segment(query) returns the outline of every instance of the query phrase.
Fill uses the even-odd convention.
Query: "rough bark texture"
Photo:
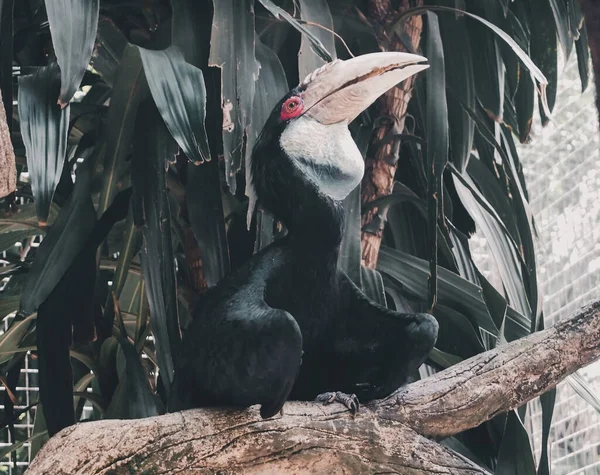
[[[367,157],[365,167],[365,173],[362,184],[362,205],[392,193],[394,178],[397,166],[399,143],[393,140],[381,145],[382,139],[391,133],[399,135],[403,131],[408,106],[411,96],[415,77],[413,76],[387,92],[379,101],[380,116],[387,117],[375,131],[374,138]],[[369,5],[369,15],[372,22],[382,29],[400,12],[407,10],[411,6],[409,0],[402,0],[399,10],[393,10],[391,0],[370,0]],[[362,264],[368,267],[375,268],[382,237],[382,229],[376,233],[362,232],[361,238],[362,244]],[[423,24],[420,16],[413,16],[404,23],[406,36],[410,40],[413,50],[418,51]],[[393,51],[407,51],[398,37],[395,36],[389,40],[388,50]],[[377,212],[376,208],[364,214],[362,220],[362,227],[370,223]],[[416,4],[423,4],[420,0]],[[381,45],[385,42],[380,40]]]
[[[0,95],[0,198],[4,197],[16,190],[17,178],[16,163],[9,129],[8,127],[5,109],[3,105],[1,92]]]
[[[596,106],[600,117],[600,38],[600,3],[596,0],[580,0],[585,19],[588,36],[588,40],[591,54],[596,90]]]
[[[133,421],[105,421],[78,425],[65,430],[49,441],[28,470],[28,474],[156,474],[198,473],[241,474],[332,474],[399,473],[407,475],[430,473],[454,475],[486,473],[458,455],[423,437],[398,422],[379,420],[369,411],[353,420],[347,412],[333,406],[325,407],[310,403],[294,403],[286,406],[285,415],[266,420],[261,420],[257,407],[242,411],[222,410],[194,410],[148,419]]]
[[[581,309],[574,317],[558,323],[550,328],[471,358],[431,377],[410,385],[382,403],[378,412],[384,417],[389,417],[409,425],[421,434],[429,436],[448,436],[479,425],[498,414],[518,407],[555,386],[568,375],[600,357],[600,301]]]
[[[571,318],[551,328],[470,359],[402,389],[387,399],[369,404],[354,418],[340,407],[304,402],[286,403],[284,415],[262,421],[256,406],[245,410],[201,409],[140,420],[127,421],[109,420],[80,424],[60,432],[44,446],[28,470],[27,474],[164,474],[169,473],[276,474],[287,473],[302,474],[325,473],[329,474],[396,473],[407,475],[429,473],[461,475],[486,473],[465,459],[423,436],[448,436],[478,425],[498,413],[516,408],[554,386],[569,374],[600,357],[600,301],[584,308]]]

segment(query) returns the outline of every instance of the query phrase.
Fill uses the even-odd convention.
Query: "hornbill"
[[[183,338],[181,351],[177,360],[170,410],[216,405],[248,406],[260,403],[262,417],[270,417],[279,412],[287,399],[341,401],[352,410],[357,410],[356,394],[360,400],[385,397],[407,381],[408,376],[426,359],[437,338],[438,324],[429,314],[399,314],[368,299],[337,265],[344,224],[343,199],[359,184],[364,172],[363,159],[349,132],[348,124],[388,89],[427,67],[426,58],[408,53],[384,52],[365,55],[344,61],[336,60],[315,71],[281,99],[270,115],[254,147],[251,163],[251,175],[259,204],[285,224],[289,233],[260,252],[204,295]]]

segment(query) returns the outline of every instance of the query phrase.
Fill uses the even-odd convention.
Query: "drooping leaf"
[[[508,175],[514,213],[520,232],[523,258],[525,262],[523,274],[525,280],[528,299],[531,309],[531,332],[535,331],[541,318],[542,306],[542,297],[537,278],[537,254],[534,240],[535,228],[533,215],[528,200],[528,196],[521,166],[513,138],[504,126],[500,131],[502,142],[505,152],[504,156],[506,160],[504,168]],[[518,310],[522,312],[517,306],[513,305]]]
[[[477,99],[482,105],[487,115],[495,121],[503,121],[504,113],[504,101],[505,71],[502,60],[501,48],[494,34],[485,25],[478,22],[465,22],[471,47],[474,72],[474,77]],[[472,9],[481,15],[485,14],[487,4],[477,2],[471,5]]]
[[[382,306],[387,306],[387,302],[385,292],[385,288],[382,276],[378,271],[361,265],[360,269],[361,277],[362,289],[366,296]]]
[[[208,287],[213,286],[229,272],[230,267],[228,246],[223,208],[219,163],[215,160],[211,160],[195,166],[192,162],[187,164],[187,173],[185,181],[185,202],[187,217],[197,243],[200,255],[204,280]],[[211,19],[206,17],[204,5],[194,0],[175,0],[173,4],[172,35],[172,43],[182,51],[185,61],[198,68],[206,66],[207,62]],[[218,142],[222,127],[213,125],[211,139]],[[208,107],[208,99],[202,79],[203,100]],[[213,109],[208,111],[209,115],[218,113],[217,107],[212,104]],[[215,74],[207,78],[214,80]],[[215,97],[214,91],[210,99]],[[208,133],[204,132],[204,139]]]
[[[330,55],[332,59],[336,59],[335,40],[333,33],[333,21],[329,7],[326,0],[299,0],[300,12],[301,19],[307,23],[304,28],[317,38]],[[301,40],[300,50],[298,55],[299,73],[299,80],[302,81],[305,77],[318,68],[325,64],[325,60],[313,49],[310,38],[303,34]],[[311,25],[312,24],[321,25],[323,28]]]
[[[134,193],[134,218],[137,226],[142,226],[143,242],[140,257],[150,310],[160,372],[167,394],[173,377],[174,367],[173,359],[179,346],[180,334],[177,310],[177,297],[174,258],[170,227],[170,211],[166,191],[166,166],[176,147],[155,105],[147,99],[140,106],[140,111],[135,126],[132,178]]]
[[[259,0],[262,5],[274,16],[279,19],[283,19],[307,38],[316,54],[317,54],[326,62],[331,62],[333,58],[332,53],[326,49],[324,45],[318,37],[304,25],[283,9],[274,4],[272,0]]]
[[[99,73],[102,78],[109,86],[113,86],[123,52],[128,43],[126,37],[110,18],[104,16],[99,19],[95,45],[90,62],[94,69]]]
[[[478,228],[486,238],[490,247],[510,303],[521,313],[529,315],[531,311],[525,291],[524,284],[517,252],[514,247],[514,243],[503,227],[499,225],[499,220],[492,215],[480,204],[480,200],[484,198],[480,195],[476,198],[472,192],[475,188],[469,176],[463,176],[459,178],[457,174],[453,174],[454,182],[457,191],[463,204],[476,223]],[[470,183],[470,187],[465,186]]]
[[[475,85],[471,50],[466,27],[466,19],[462,17],[446,15],[442,15],[438,17],[443,44],[445,57],[451,57],[452,61],[445,61],[446,79],[447,87],[461,97],[462,101],[472,108],[476,107]],[[450,149],[452,162],[459,170],[463,170],[467,164],[473,147],[474,123],[458,102],[450,94],[447,98],[448,116],[448,122],[450,126]],[[443,3],[455,5],[453,1],[447,0]],[[460,49],[461,54],[453,54]]]
[[[438,251],[437,232],[439,208],[443,198],[442,178],[448,159],[448,111],[446,99],[446,90],[444,56],[437,15],[431,12],[427,12],[427,25],[426,48],[430,66],[427,77],[427,117],[426,137],[427,145],[426,153],[427,167],[426,165],[428,187],[427,192],[428,232],[430,265],[428,283],[428,301],[430,309],[435,306],[437,299],[437,257]]]
[[[241,168],[243,156],[243,139],[251,120],[253,99],[255,92],[255,83],[258,76],[258,63],[255,59],[254,26],[254,15],[253,2],[249,0],[213,0],[214,10],[209,61],[209,66],[221,68],[222,83],[221,100],[223,115],[223,142],[226,180],[232,193],[236,192],[236,174]]]
[[[556,397],[556,388],[551,389],[540,396],[540,402],[542,410],[542,429],[540,462],[539,462],[537,475],[551,475],[550,464],[549,440]]]
[[[533,81],[521,80],[519,84],[515,98],[515,106],[517,118],[519,135],[519,139],[521,143],[528,143],[533,119],[535,100],[535,89]]]
[[[443,352],[465,359],[482,352],[486,350],[484,346],[478,326],[473,324],[469,318],[460,312],[444,305],[437,305],[433,310],[432,314],[439,323],[438,339],[436,343],[436,347]]]
[[[538,81],[539,85],[540,99],[545,111],[547,111],[546,88],[548,81],[540,70],[535,64],[510,35],[492,23],[482,17],[460,9],[442,6],[428,6],[424,7],[417,7],[404,11],[391,26],[391,31],[395,31],[401,27],[403,21],[410,16],[424,14],[427,10],[452,12],[465,15],[476,20],[484,25],[510,46],[513,51],[530,71],[533,77]]]
[[[579,372],[571,374],[567,379],[568,383],[579,396],[584,400],[594,409],[600,414],[600,397],[597,393],[581,375]]]
[[[566,2],[563,0],[548,0],[551,7],[556,25],[556,29],[566,63],[569,59],[573,46],[573,38],[570,33],[569,19]]]
[[[249,199],[247,222],[249,228],[256,204],[256,194],[252,184],[251,171],[251,157],[256,140],[272,110],[278,102],[288,91],[288,85],[285,73],[278,56],[256,36],[256,58],[260,66],[252,110],[252,119],[247,134],[246,152],[245,156],[246,186],[245,192]],[[261,220],[261,225],[256,232],[263,234],[265,238],[261,242],[261,247],[269,244],[268,234],[272,232],[272,219]],[[264,216],[262,209],[257,212]]]
[[[23,319],[15,319],[7,331],[0,335],[0,365],[11,359],[13,355],[19,351],[19,346],[22,339],[29,329],[35,319],[35,315],[31,315]]]
[[[197,164],[210,160],[210,151],[204,123],[206,115],[206,90],[202,71],[196,67],[186,62],[180,49],[174,45],[165,50],[155,51],[139,48],[146,78],[154,101],[169,131],[189,159]]]
[[[58,101],[62,108],[67,105],[79,87],[91,57],[98,25],[100,0],[87,0],[83,2],[79,0],[45,0],[53,46],[61,72],[61,86]]]
[[[43,408],[42,404],[38,402],[35,412],[35,416],[32,435],[33,440],[31,440],[31,459],[33,459],[40,449],[49,439],[49,437],[46,425]]]
[[[498,463],[495,471],[495,475],[536,475],[535,463],[528,435],[516,411],[510,411],[507,417],[506,424],[498,456]]]
[[[22,447],[27,443],[32,443],[37,440],[47,435],[47,431],[42,433],[38,433],[24,440],[19,441],[0,450],[0,459],[3,459],[16,450]]]
[[[117,196],[111,206],[98,221],[83,247],[52,291],[38,309],[36,333],[37,350],[39,358],[39,374],[40,400],[44,406],[53,409],[44,414],[49,435],[53,435],[64,428],[75,423],[75,415],[73,401],[73,374],[71,365],[70,348],[72,343],[78,345],[90,343],[94,338],[94,301],[96,274],[96,251],[98,246],[104,239],[116,221],[124,218],[129,202],[129,192]],[[93,208],[90,212],[94,217]]]
[[[549,111],[553,111],[556,100],[558,77],[558,48],[556,28],[554,20],[553,13],[548,0],[534,0],[525,4],[529,7],[530,17],[536,19],[530,22],[531,34],[530,51],[531,57],[535,64],[537,64],[548,80],[547,94]],[[550,119],[543,114],[543,109],[540,108],[544,126]]]
[[[221,187],[219,167],[215,160],[197,165],[189,162],[187,172],[186,195],[190,224],[197,242],[202,262],[204,276],[206,283],[209,287],[216,285],[230,270],[229,252],[221,196]]]
[[[338,265],[359,288],[362,288],[361,277],[361,258],[362,254],[361,245],[361,236],[360,232],[361,226],[361,187],[359,186],[349,194],[344,201],[345,219],[345,226],[343,238],[340,248],[338,261]]]
[[[45,416],[48,432],[50,436],[75,423],[75,415],[73,403],[73,379],[70,358],[69,348],[72,342],[71,333],[71,316],[70,311],[75,309],[71,302],[78,299],[69,297],[73,278],[78,266],[78,257],[66,272],[45,301],[40,304],[36,324],[36,344],[39,357],[39,392],[40,402],[46,407],[50,409]],[[89,299],[89,294],[84,297]],[[92,260],[92,266],[96,261]]]
[[[127,45],[123,51],[116,74],[107,116],[107,120],[110,125],[107,130],[106,147],[103,176],[103,184],[98,207],[98,214],[101,215],[109,206],[117,192],[124,187],[123,182],[127,180],[128,165],[126,160],[131,150],[131,144],[136,116],[139,103],[147,96],[147,84],[145,80],[139,50],[136,46]]]
[[[464,314],[475,324],[494,335],[499,332],[489,313],[480,287],[441,267],[438,270],[438,303],[447,306]],[[429,265],[427,261],[390,248],[382,245],[380,252],[377,268],[382,274],[386,274],[400,282],[407,291],[425,301],[427,297],[427,281]]]
[[[141,233],[139,229],[135,226],[133,216],[133,211],[131,208],[128,213],[122,240],[122,245],[119,256],[117,267],[113,276],[111,290],[118,299],[125,284],[133,256],[138,249],[140,243]]]
[[[53,196],[61,176],[65,157],[67,141],[67,131],[69,120],[69,106],[62,109],[56,104],[60,87],[58,66],[53,62],[50,66],[39,68],[35,74],[19,77],[18,105],[21,131],[26,150],[28,169],[39,222],[43,225],[47,224],[48,215]]]
[[[582,93],[586,90],[589,84],[590,72],[590,54],[586,24],[584,23],[580,31],[579,39],[575,42],[578,66]]]
[[[449,234],[452,245],[452,251],[460,276],[477,285],[480,284],[476,269],[474,265],[470,251],[467,237],[459,231],[450,223],[446,223],[449,230]]]
[[[444,369],[454,365],[464,360],[456,355],[449,354],[442,351],[437,348],[433,348],[429,356],[429,360],[435,364]]]
[[[73,192],[67,203],[61,210],[55,222],[38,248],[36,257],[29,272],[27,281],[21,296],[20,310],[23,314],[28,315],[35,311],[41,303],[45,301],[84,246],[96,223],[95,211],[91,199],[89,190],[91,178],[91,162],[94,157],[90,157],[78,168],[76,184]]]
[[[514,240],[518,247],[521,245],[521,238],[507,188],[502,185],[500,181],[481,160],[474,158],[469,163],[467,170],[468,176],[472,178],[478,189],[502,221],[510,235]]]
[[[190,64],[197,67],[204,67],[207,61],[209,46],[211,19],[206,13],[206,6],[203,2],[199,2],[195,0],[172,0],[171,3],[173,11],[172,24],[172,44],[178,47],[182,50],[185,60]]]
[[[148,379],[143,367],[139,356],[135,348],[127,339],[120,337],[118,340],[125,358],[124,368],[120,372],[119,377],[119,381],[106,413],[106,417],[110,419],[135,419],[155,416],[159,415],[159,411],[156,400],[152,394]]]

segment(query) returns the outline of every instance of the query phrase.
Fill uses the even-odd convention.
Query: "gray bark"
[[[106,420],[80,424],[63,430],[44,445],[26,474],[147,474],[202,473],[237,474],[324,474],[398,473],[405,475],[434,473],[458,475],[487,473],[466,459],[426,437],[452,435],[478,425],[499,413],[516,408],[554,386],[568,375],[600,357],[600,302],[595,302],[551,328],[477,356],[421,381],[409,385],[384,400],[367,404],[355,418],[338,406],[306,402],[288,402],[284,408],[284,414],[268,420],[261,420],[257,407],[241,410],[206,408],[139,420]]]

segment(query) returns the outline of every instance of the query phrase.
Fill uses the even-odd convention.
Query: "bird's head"
[[[349,132],[348,124],[385,92],[404,80],[428,67],[426,58],[413,54],[397,52],[382,52],[363,55],[347,60],[337,60],[326,64],[309,75],[295,88],[285,95],[272,111],[254,148],[252,163],[252,175],[258,198],[269,207],[273,200],[281,199],[281,190],[275,190],[274,185],[288,178],[288,168],[311,184],[319,193],[336,201],[342,200],[359,184],[364,172],[364,163],[361,155]]]

